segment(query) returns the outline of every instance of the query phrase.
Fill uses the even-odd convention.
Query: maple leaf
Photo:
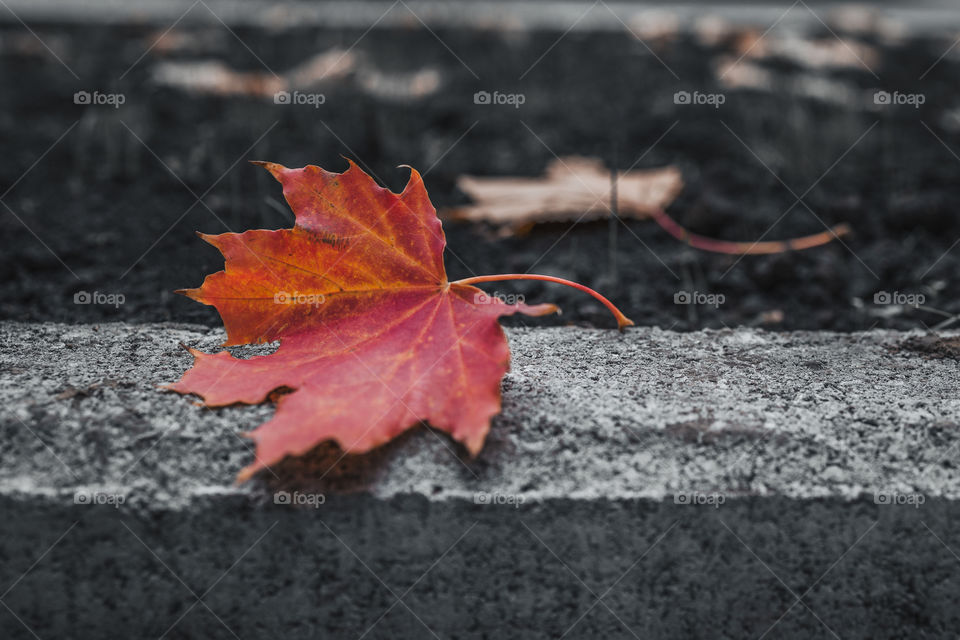
[[[575,156],[551,160],[541,178],[459,176],[456,186],[474,200],[474,204],[445,211],[451,218],[475,221],[486,221],[503,226],[514,233],[527,230],[534,223],[570,220],[589,221],[608,217],[611,198],[611,174],[599,159]],[[683,189],[681,172],[673,166],[659,169],[629,171],[618,176],[618,213],[622,216],[642,219],[650,217],[654,211],[667,207]]]
[[[442,84],[439,72],[431,67],[409,72],[384,71],[362,57],[348,50],[333,48],[311,57],[299,65],[279,75],[272,72],[238,71],[218,60],[181,60],[160,62],[153,69],[153,80],[158,84],[194,93],[227,96],[249,96],[270,98],[281,104],[298,100],[296,95],[290,96],[290,92],[314,92],[318,89],[343,82],[355,82],[361,90],[375,98],[398,101],[407,101],[426,97],[437,91]],[[306,97],[315,101],[320,94]]]
[[[505,235],[525,233],[536,223],[572,220],[578,223],[612,216],[613,190],[611,176],[599,159],[576,156],[570,156],[549,162],[542,178],[459,176],[457,186],[474,200],[474,204],[446,210],[446,216],[457,220],[486,221],[498,226]],[[652,220],[677,239],[693,247],[712,252],[739,255],[771,254],[811,248],[825,244],[850,232],[849,225],[841,224],[812,235],[777,241],[728,241],[697,235],[687,230],[665,213],[664,209],[677,197],[683,186],[682,176],[676,167],[666,167],[661,169],[628,171],[616,175],[617,216]]]
[[[444,235],[419,173],[411,168],[410,180],[400,195],[383,188],[352,162],[345,173],[331,173],[314,166],[295,169],[258,161],[283,185],[284,196],[297,217],[294,228],[200,236],[223,253],[226,270],[208,276],[201,287],[179,292],[218,309],[227,331],[226,346],[280,340],[280,347],[270,355],[238,360],[226,351],[210,355],[191,349],[195,365],[167,389],[201,396],[208,407],[262,403],[278,390],[291,390],[279,398],[274,417],[247,435],[256,442],[256,461],[238,474],[239,482],[288,455],[302,455],[323,441],[334,440],[347,452],[362,453],[384,443],[421,421],[448,433],[475,455],[482,447],[492,417],[500,411],[500,383],[509,366],[509,348],[497,318],[516,313],[538,316],[559,310],[554,304],[510,304],[471,285],[495,280],[538,279],[570,285],[594,295],[613,312],[621,329],[632,323],[603,296],[579,284],[548,276],[513,274],[475,277],[449,283],[443,263]]]

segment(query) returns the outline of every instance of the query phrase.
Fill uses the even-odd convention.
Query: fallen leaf
[[[779,37],[767,37],[768,33],[753,29],[744,29],[736,37],[734,47],[738,59],[783,59],[788,60],[803,68],[816,69],[857,69],[869,71],[879,63],[880,55],[876,48],[857,39],[834,36],[822,38],[808,38],[795,34],[789,33]]]
[[[827,20],[834,31],[876,40],[886,46],[895,46],[901,44],[908,33],[906,22],[898,20],[866,6],[850,5],[840,5],[829,12]]]
[[[238,71],[217,60],[164,61],[154,65],[151,78],[158,84],[194,93],[227,96],[249,96],[276,99],[278,92],[313,91],[349,79],[367,94],[384,100],[402,102],[420,99],[436,92],[442,84],[440,73],[436,69],[426,68],[408,72],[382,71],[352,51],[334,48],[313,56],[294,68],[278,75],[271,72],[255,71]]]
[[[664,45],[671,42],[677,38],[681,32],[680,25],[680,20],[676,13],[668,10],[651,9],[653,10],[643,10],[628,19],[628,29],[635,38],[649,46],[662,49]]]
[[[158,84],[195,93],[229,96],[242,95],[273,98],[278,92],[296,89],[310,89],[322,83],[340,80],[353,72],[357,64],[356,57],[353,53],[335,48],[313,56],[300,65],[280,75],[259,71],[243,72],[234,70],[219,60],[165,61],[153,66],[152,79]]]
[[[611,216],[612,187],[610,174],[598,159],[572,156],[550,162],[543,178],[489,177],[460,176],[456,185],[475,200],[475,204],[445,211],[445,215],[451,219],[492,222],[508,235],[526,232],[537,222],[568,221],[582,222]],[[717,253],[740,255],[768,254],[807,249],[825,244],[851,231],[848,225],[841,224],[816,234],[780,241],[728,241],[701,236],[687,230],[665,213],[664,208],[677,196],[683,185],[679,170],[672,166],[661,169],[636,171],[617,174],[617,213],[618,217],[650,218],[678,240],[696,248]]]
[[[334,48],[317,54],[282,75],[290,89],[308,89],[316,86],[321,83],[337,80],[346,77],[358,67],[359,63],[358,56],[351,51]]]
[[[211,28],[207,29],[183,30],[167,28],[150,33],[144,40],[144,47],[160,55],[191,54],[203,53],[223,49],[227,35],[224,31]]]
[[[541,316],[558,310],[555,305],[508,304],[470,285],[475,283],[508,279],[537,279],[563,283],[589,292],[610,308],[622,328],[632,323],[605,298],[581,285],[546,276],[515,274],[476,277],[448,283],[443,262],[444,235],[419,173],[412,169],[406,188],[399,195],[379,186],[353,162],[345,173],[330,173],[313,165],[293,170],[274,163],[261,163],[283,186],[285,198],[297,217],[294,228],[200,236],[222,251],[226,270],[208,276],[201,287],[181,292],[193,299],[217,307],[227,331],[226,346],[280,340],[280,347],[270,355],[238,360],[229,353],[207,354],[191,349],[195,363],[170,390],[200,395],[208,407],[263,402],[276,390],[291,390],[280,397],[274,417],[247,435],[256,442],[256,461],[238,474],[241,481],[287,456],[304,454],[323,441],[334,440],[347,452],[362,453],[386,442],[421,421],[450,434],[475,455],[481,448],[493,417],[500,409],[500,381],[508,369],[510,351],[497,318],[516,313]]]
[[[490,222],[515,232],[524,230],[534,223],[572,220],[587,221],[609,217],[611,198],[611,174],[599,159],[575,156],[553,160],[547,167],[543,177],[536,178],[460,176],[456,185],[474,200],[474,204],[449,210],[444,214],[454,219]],[[663,209],[676,198],[683,186],[681,172],[673,166],[660,169],[630,171],[619,175],[617,183],[618,214],[625,217],[647,218],[656,210]]]
[[[263,72],[237,72],[218,60],[203,60],[186,62],[174,61],[161,63],[155,66],[152,75],[155,83],[195,93],[228,96],[245,95],[268,97],[287,89],[288,84],[284,79]]]
[[[849,80],[835,79],[817,71],[800,70],[792,72],[777,71],[754,62],[738,60],[731,56],[718,58],[715,67],[718,82],[727,89],[752,89],[786,95],[800,99],[810,99],[846,107],[875,108],[874,90],[865,91]]]
[[[712,15],[708,14],[700,17],[695,20],[693,27],[693,33],[699,44],[708,47],[715,47],[724,44],[728,39],[732,38],[735,32],[735,28],[729,21],[716,15]]]
[[[440,88],[441,82],[441,77],[439,72],[433,69],[425,69],[413,72],[402,73],[398,72],[382,72],[374,68],[362,67],[357,72],[357,84],[369,95],[385,101],[403,101],[414,100],[430,96]]]

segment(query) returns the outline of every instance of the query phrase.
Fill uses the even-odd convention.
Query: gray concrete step
[[[665,3],[613,0],[597,4],[588,0],[406,0],[297,0],[277,2],[266,0],[110,0],[4,0],[0,21],[103,23],[163,23],[285,27],[300,26],[353,29],[419,28],[423,23],[435,29],[468,28],[544,29],[561,31],[622,30],[629,24],[657,23],[688,27],[707,14],[734,24],[788,27],[820,25],[838,12],[871,11],[917,30],[939,32],[960,26],[960,12],[952,0],[883,1],[870,4],[837,0],[794,2],[787,0],[742,0],[727,2],[699,0]]]
[[[244,486],[233,486],[233,474],[253,457],[248,443],[237,435],[270,417],[270,406],[205,409],[155,386],[177,379],[191,361],[179,343],[215,351],[224,333],[194,325],[69,325],[0,323],[0,567],[0,634],[4,637],[350,637],[760,637],[840,637],[949,636],[960,622],[955,604],[960,588],[957,455],[960,448],[957,337],[874,331],[860,334],[772,333],[744,329],[681,334],[646,328],[626,332],[569,328],[508,330],[514,364],[503,385],[504,408],[480,457],[470,461],[449,438],[421,427],[368,456],[342,458],[332,446],[279,465]]]

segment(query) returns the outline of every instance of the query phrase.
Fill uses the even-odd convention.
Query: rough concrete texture
[[[368,457],[341,460],[332,446],[320,449],[315,456],[275,469],[280,481],[387,497],[411,492],[438,500],[468,497],[480,489],[539,499],[664,498],[679,490],[714,490],[737,495],[778,495],[792,498],[845,497],[890,490],[915,491],[930,496],[960,498],[960,476],[953,461],[960,455],[960,375],[946,339],[939,354],[920,335],[880,332],[858,334],[774,333],[746,330],[679,334],[646,328],[616,331],[561,328],[508,331],[514,361],[503,385],[503,413],[495,421],[484,451],[474,462],[447,436],[420,427]],[[0,489],[51,492],[85,486],[118,486],[171,508],[211,491],[257,495],[256,486],[232,487],[233,474],[253,459],[249,442],[238,435],[271,417],[271,405],[208,410],[194,405],[197,399],[157,390],[159,384],[177,380],[193,361],[181,344],[214,353],[224,338],[222,330],[183,325],[46,325],[6,323],[0,326],[0,354],[4,369],[0,400],[5,408]],[[269,352],[270,346],[234,349],[236,354]],[[261,478],[274,485],[279,479],[266,472]]]
[[[812,3],[813,8],[785,1],[713,3],[709,0],[696,0],[666,4],[616,1],[604,2],[604,11],[586,12],[592,3],[587,1],[549,0],[518,2],[511,0],[408,0],[395,10],[392,0],[292,0],[280,3],[269,0],[204,0],[205,11],[191,11],[196,0],[86,0],[82,2],[67,0],[4,0],[12,16],[0,15],[0,20],[21,18],[32,23],[69,21],[74,22],[121,23],[152,22],[165,25],[175,21],[184,24],[221,21],[232,26],[267,25],[275,27],[311,25],[344,28],[409,28],[411,17],[418,18],[433,28],[465,27],[474,28],[478,26],[514,29],[546,29],[562,31],[619,30],[636,19],[663,20],[665,16],[674,17],[681,26],[691,26],[709,8],[710,13],[732,23],[787,27],[819,23],[821,19],[814,9],[829,18],[840,10],[862,9],[865,3],[830,0]],[[903,24],[929,31],[944,31],[955,28],[960,18],[951,0],[914,0],[910,2],[881,2],[882,13]]]
[[[0,637],[359,637],[570,637],[772,637],[950,637],[960,625],[957,517],[960,405],[957,337],[887,332],[778,334],[744,329],[680,334],[658,330],[509,329],[514,368],[503,383],[504,407],[479,458],[471,460],[445,436],[420,426],[368,456],[343,458],[332,445],[276,466],[245,486],[232,486],[233,476],[253,455],[240,435],[271,416],[270,405],[207,410],[155,386],[177,379],[192,360],[179,343],[213,351],[223,339],[222,330],[173,324],[79,326],[2,323],[0,335]]]

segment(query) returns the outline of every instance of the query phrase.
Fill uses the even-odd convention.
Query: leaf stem
[[[655,222],[671,235],[682,242],[698,249],[719,253],[738,255],[778,254],[793,250],[802,250],[820,246],[849,233],[852,229],[846,224],[841,224],[819,233],[780,241],[737,242],[720,240],[699,235],[690,232],[661,210],[654,210],[651,215]]]
[[[496,274],[498,275],[475,276],[453,282],[450,284],[470,285],[479,283],[512,280],[538,280],[561,284],[572,287],[589,294],[599,301],[613,314],[617,321],[618,327],[621,331],[626,327],[634,325],[633,321],[628,318],[607,298],[590,288],[573,281],[551,276],[532,274]]]

